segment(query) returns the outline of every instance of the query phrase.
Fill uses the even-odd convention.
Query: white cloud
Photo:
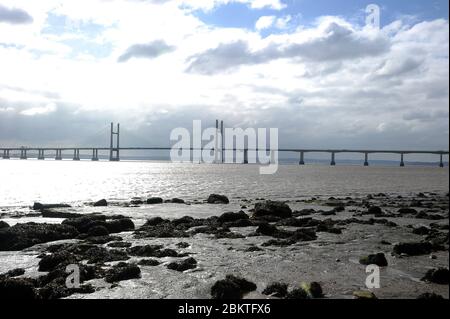
[[[56,107],[55,103],[49,103],[48,105],[41,107],[37,107],[26,109],[21,111],[20,114],[27,116],[31,116],[40,115],[51,113],[56,111],[57,107]]]
[[[257,21],[255,24],[256,31],[257,30],[261,30],[269,28],[273,25],[276,19],[276,17],[274,16],[261,16]]]

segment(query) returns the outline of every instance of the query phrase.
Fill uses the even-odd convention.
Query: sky
[[[202,120],[204,127],[213,126],[216,118],[224,120],[226,127],[279,128],[279,147],[306,148],[339,148],[447,150],[449,145],[449,37],[448,0],[389,0],[378,1],[344,0],[113,0],[0,0],[0,146],[76,146],[107,145],[109,122],[121,122],[123,146],[170,146],[170,130],[179,127],[192,128],[192,120]],[[373,3],[380,8],[380,28],[366,24],[366,7]]]

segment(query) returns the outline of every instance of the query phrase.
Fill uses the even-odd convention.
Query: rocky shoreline
[[[139,284],[143,292],[153,289],[145,279],[162,276],[179,278],[184,285],[172,293],[156,292],[164,297],[233,299],[242,298],[277,298],[300,299],[323,298],[448,298],[449,194],[423,193],[402,196],[379,193],[364,197],[326,198],[311,198],[286,202],[261,199],[231,199],[241,209],[203,218],[187,216],[171,219],[153,215],[138,227],[130,216],[84,212],[82,208],[73,212],[68,204],[47,204],[35,203],[32,208],[37,216],[44,218],[63,219],[61,223],[18,223],[12,226],[0,219],[0,251],[13,254],[29,253],[33,255],[31,277],[24,268],[13,268],[0,275],[0,297],[29,299],[88,298],[102,298],[108,295],[107,291],[126,292],[126,297],[151,298],[154,294],[134,295],[127,283]],[[178,198],[134,198],[120,206],[148,208],[166,204],[219,206],[226,210],[231,201],[225,195],[211,194],[208,198],[190,203]],[[364,287],[365,265],[378,265],[389,280],[388,296],[379,295],[377,289],[369,290]],[[68,289],[66,282],[68,265],[79,265],[81,286]],[[275,280],[258,278],[260,274],[275,272],[285,262],[289,262],[288,269],[299,269],[298,274],[289,270],[271,275]],[[405,273],[418,265],[424,270],[419,279],[409,278]],[[111,205],[103,199],[87,206],[105,209]],[[346,288],[345,280],[358,283]],[[344,272],[345,278],[327,281],[323,279],[338,278]],[[352,277],[351,269],[359,269],[359,273]],[[304,262],[313,257],[318,263]],[[160,290],[170,289],[169,283]],[[221,263],[213,261],[218,255]]]

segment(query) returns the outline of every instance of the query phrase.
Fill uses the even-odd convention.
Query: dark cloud
[[[15,24],[26,24],[31,23],[33,22],[33,18],[25,11],[21,9],[15,8],[10,9],[0,4],[0,23],[2,22],[6,23]]]
[[[302,43],[295,43],[282,46],[276,43],[272,43],[263,49],[252,52],[249,48],[248,43],[244,41],[237,41],[232,43],[220,44],[217,48],[211,49],[190,58],[187,72],[209,75],[232,70],[242,65],[251,65],[265,63],[277,59],[286,58],[299,59],[305,61],[319,62],[340,61],[380,55],[386,52],[390,49],[390,42],[385,38],[380,36],[372,38],[365,37],[344,26],[332,22],[327,28],[324,36]]]
[[[175,50],[175,47],[169,45],[162,40],[157,40],[147,44],[136,44],[131,46],[118,58],[118,62],[125,62],[133,58],[145,58],[152,59],[164,54],[169,53]]]

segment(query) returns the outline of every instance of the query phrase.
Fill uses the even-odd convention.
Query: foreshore
[[[301,299],[324,298],[342,299],[355,298],[448,298],[449,193],[424,192],[404,195],[378,193],[365,196],[341,197],[312,197],[286,201],[261,198],[229,198],[224,195],[214,195],[189,202],[182,199],[144,198],[133,198],[124,203],[103,200],[72,207],[66,204],[34,203],[30,209],[22,209],[18,215],[12,210],[4,210],[0,220],[0,294],[1,298],[46,299],[71,298],[250,298],[284,298]],[[367,265],[378,264],[380,271],[380,288],[366,288]],[[77,266],[80,271],[80,287],[70,287],[66,285],[69,264]]]

